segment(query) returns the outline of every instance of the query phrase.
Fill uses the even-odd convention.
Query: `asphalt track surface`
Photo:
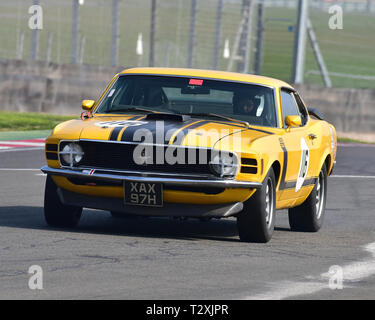
[[[336,167],[333,175],[328,180],[328,197],[324,227],[317,233],[290,232],[286,211],[278,212],[275,232],[271,241],[265,245],[239,242],[235,219],[212,220],[208,222],[172,220],[165,218],[114,219],[105,211],[85,210],[79,226],[75,229],[54,229],[47,226],[43,217],[43,200],[45,177],[37,170],[45,163],[42,149],[17,150],[0,152],[0,232],[0,299],[375,299],[375,146],[348,145],[339,147]],[[30,290],[28,270],[31,265],[40,265],[43,270],[43,290]],[[342,289],[333,290],[329,287],[331,266],[339,266],[338,278],[343,273]]]

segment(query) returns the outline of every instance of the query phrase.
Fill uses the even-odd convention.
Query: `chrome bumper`
[[[118,172],[114,173],[108,172],[98,169],[91,173],[89,169],[82,169],[52,168],[44,165],[41,169],[41,171],[47,174],[68,177],[77,177],[89,179],[97,179],[107,181],[133,181],[140,182],[159,183],[183,186],[213,187],[232,188],[258,189],[262,187],[261,182],[241,181],[233,180],[217,179],[185,178],[179,178],[167,176],[150,176],[145,173],[122,173]]]

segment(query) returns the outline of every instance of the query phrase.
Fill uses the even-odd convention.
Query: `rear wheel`
[[[327,172],[326,167],[324,164],[314,187],[307,199],[299,206],[292,208],[288,210],[290,228],[294,231],[317,232],[321,227],[323,223],[324,216],[326,203],[327,185]]]
[[[260,242],[264,243],[269,241],[271,238],[274,230],[276,211],[276,188],[274,170],[271,168],[264,181],[261,189],[257,190],[251,198],[244,203],[244,209],[237,215],[237,225],[241,242],[242,241],[253,242]]]
[[[52,178],[48,174],[46,181],[45,189],[44,208],[44,214],[46,222],[49,226],[58,227],[75,227],[79,222],[82,212],[82,208],[73,206],[66,205],[61,202],[59,197],[57,193],[57,187]]]

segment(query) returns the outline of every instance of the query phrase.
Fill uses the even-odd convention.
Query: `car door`
[[[309,185],[310,179],[310,173],[309,169],[310,163],[310,155],[311,144],[308,137],[307,127],[308,119],[307,111],[304,109],[300,109],[297,102],[296,94],[292,90],[282,89],[281,94],[282,122],[283,120],[284,130],[280,141],[284,154],[284,161],[279,189],[279,201],[294,200],[302,196],[306,193],[305,186]],[[288,128],[285,123],[285,118],[289,115],[297,115],[301,117],[301,126],[298,127]]]
[[[305,128],[305,136],[306,143],[309,149],[309,163],[307,175],[310,179],[312,179],[319,174],[321,168],[317,168],[320,163],[319,159],[320,160],[322,156],[321,151],[322,138],[321,125],[319,121],[315,121],[310,118],[305,104],[300,96],[297,92],[293,92],[294,97],[296,101],[299,112],[305,119],[306,124],[304,128]]]

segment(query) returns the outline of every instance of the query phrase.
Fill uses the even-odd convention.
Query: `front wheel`
[[[260,242],[264,243],[270,240],[274,231],[276,211],[276,191],[275,176],[272,167],[264,180],[262,188],[256,191],[244,204],[244,209],[237,215],[237,225],[240,238],[241,241],[252,242]]]
[[[307,199],[300,205],[294,208],[288,209],[289,223],[292,231],[316,232],[320,229],[323,223],[324,216],[325,212],[326,201],[327,187],[327,172],[326,167],[327,166],[323,165],[318,177],[315,185],[313,189]]]
[[[59,197],[57,193],[57,187],[50,175],[47,175],[46,183],[45,188],[44,209],[44,213],[45,219],[48,225],[54,227],[75,227],[79,222],[82,212],[82,208],[73,206],[66,205],[61,202]]]

